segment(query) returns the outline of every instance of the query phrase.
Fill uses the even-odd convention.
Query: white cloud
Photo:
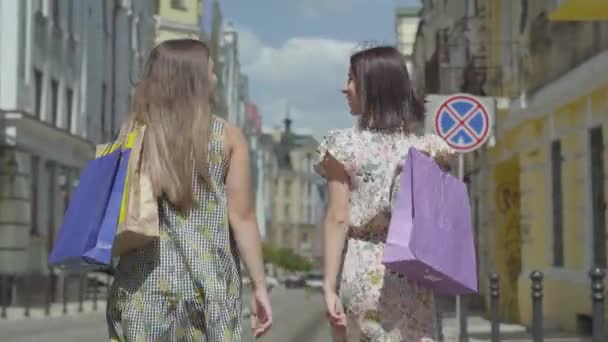
[[[307,16],[317,17],[321,15],[322,12],[329,11],[342,10],[352,6],[355,0],[296,0],[296,6],[300,9],[301,13]]]
[[[274,47],[263,44],[252,31],[240,28],[239,33],[239,50],[243,71],[249,76],[252,99],[260,108],[265,127],[280,124],[285,115],[286,105],[289,105],[294,128],[310,130],[317,136],[321,136],[328,129],[353,125],[343,96],[340,92],[346,80],[349,58],[356,44],[353,42],[314,37],[295,37],[288,40],[278,47]]]

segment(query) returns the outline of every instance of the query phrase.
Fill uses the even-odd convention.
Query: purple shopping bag
[[[388,269],[399,273],[411,280],[433,289],[436,293],[444,295],[458,295],[478,292],[477,265],[468,194],[465,184],[461,180],[442,170],[431,158],[410,147],[400,180],[400,188],[397,193],[386,242],[383,262]]]

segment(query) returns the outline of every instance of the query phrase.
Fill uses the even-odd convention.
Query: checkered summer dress
[[[228,224],[225,183],[228,161],[224,152],[223,135],[224,131],[223,122],[214,117],[212,124],[209,154],[209,169],[212,182],[211,186],[195,177],[194,191],[197,204],[186,216],[181,215],[165,201],[159,200],[160,240],[143,249],[121,256],[115,274],[115,278],[108,301],[107,318],[111,341],[176,341],[241,342],[241,281],[238,256],[235,251]]]

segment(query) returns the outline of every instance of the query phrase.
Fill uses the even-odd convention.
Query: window
[[[51,83],[51,119],[50,123],[54,125],[57,125],[58,113],[58,98],[59,84],[57,80],[52,80]]]
[[[290,220],[290,205],[288,204],[286,204],[284,208],[284,220],[285,222],[289,222]]]
[[[43,86],[43,76],[41,71],[37,69],[34,69],[34,114],[39,120],[41,117],[42,94]]]
[[[181,10],[185,10],[187,9],[185,4],[184,0],[171,0],[171,8]]]
[[[101,88],[101,99],[100,97],[101,105],[100,113],[101,119],[101,131],[102,139],[106,139],[106,134],[107,130],[106,123],[106,104],[107,86],[104,82]]]
[[[31,158],[30,181],[30,234],[35,236],[39,235],[38,222],[38,213],[39,211],[38,202],[39,192],[38,190],[39,182],[40,157],[32,155]]]
[[[55,223],[56,213],[55,209],[56,197],[56,168],[55,164],[51,161],[46,163],[47,178],[48,180],[47,184],[48,188],[46,194],[47,192],[47,201],[50,205],[48,206],[47,225],[47,246],[48,250],[52,250],[55,238]]]
[[[103,1],[101,6],[102,8],[102,19],[101,17],[102,24],[102,28],[105,34],[109,33],[108,28],[108,19],[107,2]]]
[[[602,39],[602,22],[598,21],[594,21],[592,24],[592,45],[593,51],[597,53],[597,52],[601,51],[602,45],[601,47]]]
[[[59,28],[60,10],[60,4],[59,0],[50,0],[50,4],[52,12],[52,21],[56,28]]]
[[[563,227],[563,204],[562,181],[562,162],[561,141],[554,141],[551,145],[551,165],[552,187],[552,197],[553,203],[552,207],[553,225],[553,265],[560,267],[564,265]]]
[[[67,11],[67,28],[69,36],[69,37],[73,39],[75,35],[74,28],[74,18],[73,14],[74,10],[74,0],[68,0],[67,3],[68,4]]]
[[[286,197],[290,197],[291,193],[292,182],[289,180],[285,180],[284,185],[284,196]]]
[[[604,189],[605,189],[605,179],[603,174],[605,165],[604,160],[604,142],[602,126],[590,129],[590,145],[591,151],[590,155],[591,173],[592,216],[593,234],[593,257],[594,267],[598,267],[605,268],[607,263],[606,256],[606,201]]]
[[[68,88],[66,91],[65,105],[66,111],[66,129],[70,132],[72,132],[72,128],[73,122],[72,124],[73,116],[73,93],[72,89]]]

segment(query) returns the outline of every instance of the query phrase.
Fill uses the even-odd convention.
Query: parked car
[[[284,286],[287,288],[301,288],[305,286],[305,279],[301,276],[293,274],[286,277],[284,281]]]
[[[304,276],[305,282],[305,286],[310,289],[314,291],[322,291],[323,283],[323,274],[320,272],[309,272]]]
[[[271,290],[279,285],[279,283],[277,279],[273,277],[267,276],[266,279],[267,286],[269,291],[271,291]]]

